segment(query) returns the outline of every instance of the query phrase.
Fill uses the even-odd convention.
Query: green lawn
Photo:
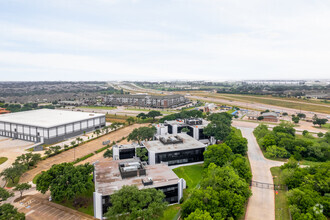
[[[97,109],[110,110],[115,109],[118,107],[103,106],[80,106],[77,108],[82,108],[93,109]]]
[[[286,191],[284,190],[277,190],[278,194],[275,194],[275,220],[290,220],[289,208],[286,195]],[[281,169],[278,167],[273,167],[270,169],[273,177],[274,183],[275,184],[279,185],[280,184],[284,184],[283,181],[283,179],[281,177]]]
[[[171,205],[166,208],[164,212],[163,217],[159,218],[159,220],[170,220],[174,219],[175,215],[176,216],[180,209],[180,204],[173,204],[175,205]]]
[[[179,178],[181,178],[185,179],[187,186],[187,187],[184,191],[184,200],[186,200],[192,192],[198,185],[202,178],[203,170],[203,164],[195,164],[197,165],[184,166],[173,169],[173,170]],[[174,204],[176,205],[171,205],[169,206],[165,209],[163,217],[159,218],[159,220],[172,220],[177,214],[180,209],[181,205],[179,204]]]
[[[301,166],[302,165],[311,166],[319,165],[325,162],[317,162],[311,161],[303,160],[299,162]]]
[[[42,174],[40,173],[38,174],[33,178],[32,183],[35,184],[36,184],[37,178]]]
[[[0,165],[7,161],[9,159],[6,157],[0,157]]]

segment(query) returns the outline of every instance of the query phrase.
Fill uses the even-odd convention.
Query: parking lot
[[[21,201],[17,204],[19,212],[23,212],[26,216],[26,220],[46,220],[44,219],[51,220],[85,220],[96,219],[93,217],[88,215],[66,207],[50,202],[46,199],[40,198],[36,196],[30,195],[27,196]]]

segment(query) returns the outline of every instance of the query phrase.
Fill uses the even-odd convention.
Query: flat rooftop
[[[167,135],[162,135],[157,137],[158,139],[163,138],[167,139],[176,138],[177,135],[180,139],[180,143],[170,144],[165,144],[160,141],[161,140],[148,141],[144,142],[144,145],[149,151],[157,153],[167,152],[174,151],[179,151],[184,150],[201,148],[205,147],[205,144],[204,144],[199,141],[188,135],[183,133],[180,133],[175,135],[171,134]]]
[[[103,114],[99,114],[83,112],[67,111],[62,110],[46,109],[38,109],[40,110],[35,110],[13,113],[11,113],[0,115],[0,122],[5,122],[32,126],[41,127],[47,128],[61,125],[71,123],[78,121],[86,120],[102,116],[106,116]]]
[[[110,195],[119,190],[125,185],[135,185],[140,189],[153,188],[165,186],[175,184],[177,184],[180,178],[173,172],[171,168],[164,164],[151,165],[147,165],[144,167],[146,171],[146,175],[138,176],[131,177],[122,179],[122,177],[119,168],[120,163],[128,162],[135,162],[138,160],[130,159],[125,160],[111,160],[113,161],[106,160],[100,161],[94,164],[95,186],[95,191],[103,195]],[[151,185],[144,185],[142,181],[147,178],[151,178],[154,183]]]
[[[209,123],[209,122],[203,119],[200,120],[202,120],[202,124],[200,125],[195,125],[187,124],[184,119],[179,119],[175,120],[165,121],[164,124],[168,124],[173,126],[174,125],[178,125],[178,127],[184,126],[188,126],[195,127],[200,128],[198,129],[206,127]],[[193,118],[192,120],[194,120]]]

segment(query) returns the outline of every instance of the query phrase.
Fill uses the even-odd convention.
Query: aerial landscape
[[[88,219],[198,220],[330,220],[330,80],[329,43],[330,1],[249,1],[183,0],[161,1],[137,0],[88,0],[26,1],[19,0],[0,2],[0,120],[0,220],[59,220]]]

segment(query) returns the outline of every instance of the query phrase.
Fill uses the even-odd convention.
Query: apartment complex
[[[113,94],[103,98],[105,99],[102,101],[107,105],[112,105],[114,106],[119,105],[136,106],[143,107],[164,108],[172,108],[180,106],[189,103],[188,99],[181,95],[171,95],[161,96],[145,95],[141,95],[119,94]]]

